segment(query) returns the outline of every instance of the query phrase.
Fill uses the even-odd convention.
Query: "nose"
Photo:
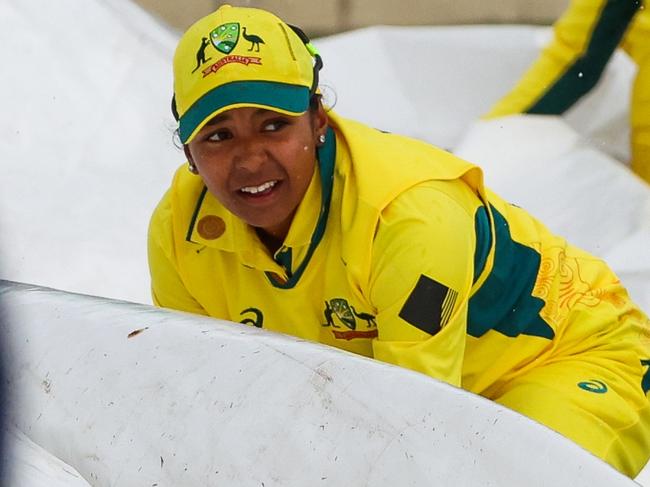
[[[234,160],[235,165],[238,169],[252,173],[256,172],[262,168],[268,157],[266,144],[263,143],[259,138],[253,137],[249,137],[247,138],[240,139],[238,146],[238,150]]]

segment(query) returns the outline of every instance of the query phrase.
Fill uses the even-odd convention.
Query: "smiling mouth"
[[[271,192],[278,182],[277,180],[271,180],[273,181],[268,181],[258,186],[248,186],[240,188],[239,191],[241,193],[252,196],[260,196],[268,194]]]

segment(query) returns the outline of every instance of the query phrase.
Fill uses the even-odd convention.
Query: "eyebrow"
[[[223,121],[225,121],[232,117],[226,112],[218,115],[209,120],[206,124],[207,125],[213,125]]]
[[[206,125],[213,125],[221,122],[226,121],[232,118],[228,111],[223,113],[216,116],[206,123]],[[264,115],[267,113],[274,113],[281,116],[282,114],[278,112],[275,112],[272,110],[261,108],[257,108],[255,112],[254,111],[254,116]]]

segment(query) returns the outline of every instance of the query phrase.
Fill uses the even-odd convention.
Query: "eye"
[[[281,119],[276,119],[266,122],[263,126],[263,131],[270,132],[274,132],[280,130],[289,124],[287,120]]]
[[[229,130],[225,129],[217,129],[206,137],[206,140],[217,142],[223,141],[232,138],[232,134]]]

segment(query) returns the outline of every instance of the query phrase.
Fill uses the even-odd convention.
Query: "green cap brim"
[[[208,120],[231,107],[240,106],[258,106],[294,115],[298,115],[306,112],[309,106],[310,91],[308,87],[296,85],[265,81],[238,81],[219,86],[208,92],[193,104],[179,119],[179,127],[180,139],[183,144],[187,143]]]

